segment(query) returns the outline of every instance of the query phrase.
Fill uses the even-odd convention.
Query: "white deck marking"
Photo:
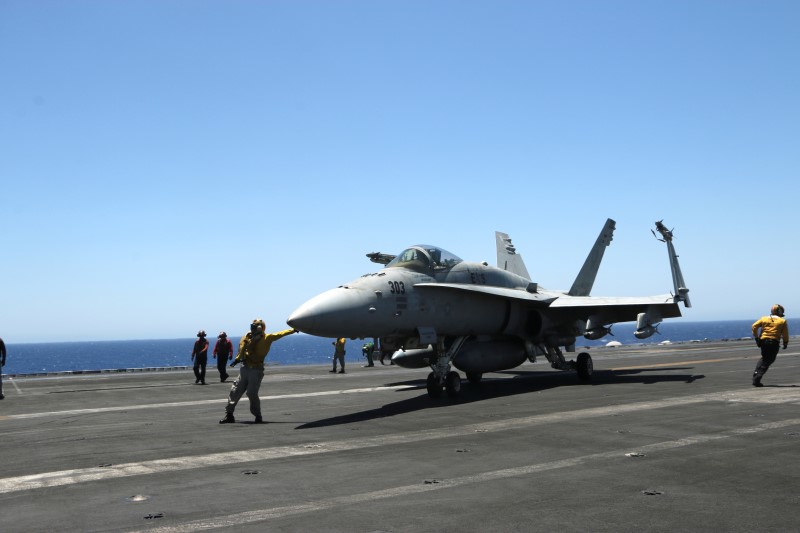
[[[615,371],[652,368],[684,367],[688,365],[706,364],[729,361],[750,359],[753,357],[743,357],[723,358],[700,360],[684,360],[676,362],[653,364],[642,364],[634,366],[630,366],[610,368],[610,370]]]
[[[129,405],[112,407],[55,411],[21,414],[11,414],[0,417],[0,420],[27,419],[50,417],[57,417],[101,413],[127,411],[151,409],[161,409],[167,407],[190,407],[200,405],[216,404],[224,406],[227,395],[215,399],[180,402],[172,402],[153,404]],[[416,387],[406,385],[386,386],[352,389],[339,390],[280,395],[259,396],[261,400],[274,400],[349,394],[371,392],[402,390]]]
[[[43,418],[53,416],[68,416],[112,412],[152,409],[160,409],[166,407],[191,407],[202,405],[218,404],[225,401],[225,396],[216,399],[180,402],[174,402],[155,404],[129,405],[125,406],[57,411],[21,414],[12,414],[0,416],[0,420]],[[280,395],[261,396],[260,400],[272,400],[359,393],[400,390],[418,388],[412,385],[399,385],[325,391]],[[749,357],[739,357],[703,360],[685,360],[677,362],[652,365],[640,365],[609,368],[613,371],[621,371],[647,368],[685,366],[689,364],[706,364],[726,361],[753,358]],[[19,390],[15,382],[14,387]],[[764,396],[763,392],[757,396]]]
[[[203,519],[172,526],[168,526],[145,530],[149,532],[174,533],[190,532],[242,525],[306,513],[339,508],[344,505],[356,505],[373,503],[376,499],[386,499],[435,491],[490,481],[523,476],[546,471],[577,466],[593,461],[623,457],[629,449],[604,452],[544,463],[532,464],[514,468],[503,469],[438,481],[437,483],[408,485],[308,502],[303,504],[263,509],[208,519]],[[762,424],[754,427],[737,429],[715,434],[701,434],[639,447],[636,451],[645,452],[655,452],[675,449],[692,445],[796,425],[800,425],[800,418]]]
[[[191,456],[186,456],[100,467],[59,471],[0,479],[0,493],[6,493],[133,476],[197,469],[247,461],[260,461],[392,445],[470,435],[478,431],[493,432],[512,430],[550,423],[686,405],[711,401],[729,401],[779,403],[789,403],[800,402],[800,388],[780,389],[771,390],[759,389],[732,391],[599,407],[572,411],[538,415],[434,429],[427,429],[417,432],[323,442],[298,443],[294,445]],[[783,422],[789,426],[800,423],[800,418]],[[736,429],[731,435],[738,434]]]

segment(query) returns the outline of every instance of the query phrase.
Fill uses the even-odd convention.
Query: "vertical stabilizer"
[[[498,268],[508,271],[523,277],[529,280],[531,279],[521,256],[517,254],[515,249],[508,234],[496,231],[497,264]]]
[[[615,226],[615,221],[608,218],[595,243],[585,261],[568,294],[572,296],[589,296],[596,278],[597,273],[603,257],[605,249],[611,243]]]

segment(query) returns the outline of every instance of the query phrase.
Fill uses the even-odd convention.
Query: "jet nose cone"
[[[287,321],[289,326],[304,333],[324,337],[360,337],[364,319],[369,306],[364,299],[363,291],[345,288],[337,288],[325,292],[304,303],[291,314]]]
[[[287,320],[287,324],[292,328],[305,333],[311,333],[314,328],[315,320],[315,316],[312,309],[309,305],[308,301],[294,311]]]

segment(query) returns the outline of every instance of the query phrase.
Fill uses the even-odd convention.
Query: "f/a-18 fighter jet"
[[[439,247],[424,245],[411,246],[395,256],[381,253],[366,254],[374,262],[386,265],[383,269],[323,293],[302,304],[287,320],[290,326],[302,332],[320,337],[380,338],[383,347],[395,347],[392,362],[407,368],[432,368],[426,383],[430,397],[439,397],[444,392],[455,398],[461,389],[461,377],[452,367],[464,372],[470,382],[478,383],[484,373],[514,368],[542,354],[555,369],[576,371],[580,381],[590,381],[594,369],[589,353],[579,353],[574,361],[565,359],[564,352],[574,352],[577,336],[597,340],[611,333],[611,324],[636,321],[635,336],[640,339],[652,336],[663,319],[681,316],[678,302],[691,306],[672,240],[674,235],[659,220],[655,228],[667,245],[674,286],[673,294],[639,297],[594,297],[590,295],[605,249],[611,243],[616,222],[608,218],[569,292],[547,290],[532,281],[508,234],[496,232],[497,268],[484,263],[467,262]]]

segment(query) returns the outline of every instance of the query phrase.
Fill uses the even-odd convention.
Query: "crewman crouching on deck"
[[[262,418],[258,393],[264,374],[264,359],[268,354],[273,342],[283,337],[298,332],[293,328],[270,334],[265,334],[265,322],[260,319],[255,319],[251,324],[249,333],[243,336],[239,344],[239,351],[231,366],[232,367],[242,362],[239,375],[234,382],[228,398],[225,417],[218,422],[222,424],[236,422],[233,414],[238,401],[245,392],[250,402],[250,411],[255,417],[255,423],[262,423]]]
[[[763,376],[776,359],[779,349],[781,340],[783,341],[783,350],[787,349],[789,338],[788,324],[784,318],[784,309],[782,305],[777,304],[772,306],[770,315],[761,318],[753,324],[752,329],[756,342],[761,350],[761,357],[755,369],[752,382],[753,386],[759,387],[763,386],[761,380]]]

